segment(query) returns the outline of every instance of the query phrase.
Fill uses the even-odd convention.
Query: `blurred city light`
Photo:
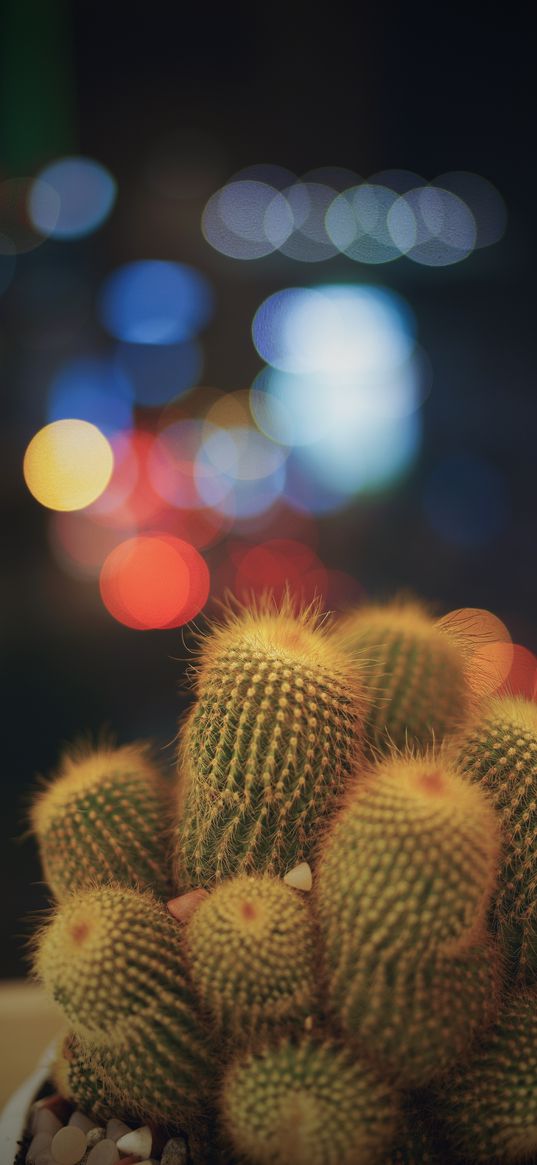
[[[475,219],[465,202],[454,193],[435,186],[426,186],[411,190],[396,199],[387,214],[388,230],[395,244],[404,255],[420,264],[433,267],[447,266],[465,259],[475,248],[477,234]]]
[[[243,180],[229,183],[210,198],[205,208],[202,219],[202,231],[207,241],[218,251],[232,258],[244,260],[256,259],[271,253],[284,243],[294,229],[293,211],[284,195],[267,183],[255,180]]]
[[[79,419],[63,419],[47,425],[36,433],[27,447],[23,464],[24,477],[29,490],[42,505],[55,510],[75,510],[85,508],[104,491],[111,477],[113,468],[113,452],[108,440],[95,425]]]
[[[141,405],[153,407],[163,404],[188,392],[197,382],[201,375],[203,364],[203,354],[200,344],[195,340],[188,340],[183,343],[170,345],[147,345],[119,343],[116,349],[116,364],[119,371],[127,377],[137,403]]]
[[[119,542],[136,533],[135,528],[124,527],[119,530],[112,527],[97,524],[89,512],[86,510],[77,512],[55,512],[50,515],[49,528],[49,540],[55,559],[64,571],[76,578],[87,579],[98,579],[103,561]]]
[[[483,546],[495,538],[506,524],[509,514],[509,499],[503,476],[492,464],[476,456],[464,453],[451,455],[439,460],[430,473],[425,485],[423,503],[426,515],[433,529],[448,543],[471,549]]]
[[[48,419],[52,421],[70,417],[80,418],[93,423],[109,436],[118,431],[131,428],[132,419],[132,388],[128,379],[109,357],[87,356],[68,361],[58,370],[49,388]]]
[[[114,454],[114,470],[107,488],[88,511],[96,522],[119,529],[134,526],[139,529],[155,523],[163,508],[163,498],[153,489],[148,470],[148,465],[155,442],[154,434],[140,429],[118,433],[110,439]]]
[[[461,608],[450,612],[439,620],[438,625],[447,632],[451,638],[456,638],[466,659],[466,673],[473,692],[480,698],[488,697],[498,691],[509,675],[513,662],[513,646],[510,633],[504,623],[495,615],[486,609],[472,608]]]
[[[337,193],[332,187],[320,182],[301,181],[294,184],[283,192],[291,209],[294,228],[287,238],[277,245],[281,252],[294,260],[304,262],[321,262],[333,257],[339,251],[327,232],[325,220],[327,212]]]
[[[392,261],[400,257],[400,248],[394,241],[388,228],[388,214],[398,196],[391,188],[377,184],[364,183],[346,190],[333,200],[327,211],[326,220],[326,228],[330,237],[339,250],[352,260],[368,264],[380,264]]]
[[[404,300],[394,293],[384,289],[355,285],[334,284],[308,288],[292,288],[277,292],[264,301],[254,317],[252,332],[255,347],[264,360],[281,370],[296,373],[376,374],[406,360],[413,350],[415,329],[412,312]]]
[[[0,182],[0,253],[26,253],[40,246],[51,232],[60,215],[60,198],[55,190],[41,179],[21,178],[13,178]],[[29,202],[32,192],[37,193],[46,212],[48,227],[42,230],[37,228],[31,219]]]
[[[504,200],[492,183],[482,176],[466,171],[456,171],[443,174],[436,178],[434,184],[457,195],[468,207],[474,217],[476,229],[475,247],[480,248],[495,244],[500,241],[505,232],[507,224],[507,210]]]
[[[90,158],[72,156],[59,159],[49,164],[41,171],[31,188],[28,200],[30,218],[36,229],[45,235],[68,240],[88,235],[98,228],[110,214],[116,198],[117,189],[115,180],[105,167]],[[54,208],[48,192],[51,188],[55,192],[59,201],[59,210]]]
[[[195,548],[182,540],[167,534],[155,534],[136,537],[123,542],[109,554],[103,565],[100,576],[100,588],[103,601],[110,614],[118,621],[136,630],[163,629],[181,626],[196,616],[206,603],[209,592],[209,571],[204,560]]]
[[[206,433],[195,460],[194,467],[195,482],[200,496],[206,504],[233,518],[251,517],[269,509],[283,492],[285,484],[285,452],[254,429],[238,428],[225,430],[214,427],[212,432]]]
[[[158,260],[143,260],[124,265],[110,274],[104,282],[99,299],[100,316],[104,327],[116,338],[130,343],[168,345],[191,339],[207,324],[213,314],[213,294],[207,279],[196,270],[184,264]]]

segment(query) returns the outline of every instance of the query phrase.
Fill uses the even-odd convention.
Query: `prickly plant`
[[[447,1129],[458,1151],[470,1157],[475,1162],[501,1161],[506,1163],[533,1160],[537,1150],[537,993],[535,989],[514,993],[507,1001],[498,1023],[486,1040],[477,1048],[472,1056],[455,1069],[446,1087],[438,1097],[439,1115],[445,1120]]]
[[[329,827],[317,871],[316,910],[325,953],[325,965],[330,1006],[345,1032],[379,1057],[405,1085],[419,1086],[454,1061],[479,1029],[492,1021],[497,1003],[498,962],[491,954],[484,921],[495,884],[498,849],[498,830],[495,815],[483,794],[460,776],[442,757],[420,757],[395,757],[375,767],[352,793]]]
[[[388,1147],[396,1130],[399,1113],[398,1097],[369,1064],[329,1041],[318,1044],[308,1038],[297,1044],[287,1041],[234,1061],[225,1073],[220,1102],[222,1126],[235,1152],[257,1165],[372,1165]]]
[[[105,1121],[114,1116],[122,1119],[131,1113],[131,1109],[127,1110],[121,1107],[121,1099],[114,1086],[113,1082],[107,1075],[97,1050],[85,1047],[75,1033],[70,1032],[59,1041],[51,1071],[51,1079],[59,1094],[74,1103],[80,1110],[94,1118],[96,1122]]]
[[[170,886],[166,840],[169,833],[170,795],[167,785],[152,762],[146,745],[131,745],[120,748],[80,749],[66,753],[54,778],[35,798],[31,811],[32,828],[38,842],[45,877],[56,898],[61,901],[74,891],[101,882],[120,882],[127,885],[137,884],[152,888],[157,895],[169,896]]]
[[[317,993],[314,932],[308,909],[303,897],[280,880],[269,876],[236,875],[217,886],[195,911],[187,925],[186,943],[192,979],[201,1000],[218,1029],[241,1043],[264,1030],[291,1030],[294,1021],[303,1021],[314,1006]]]
[[[98,1070],[113,1081],[115,1091],[124,1101],[124,1106],[164,1120],[186,1111],[208,1087],[212,1072],[210,1051],[200,1023],[182,952],[180,931],[166,910],[151,894],[117,886],[102,886],[78,893],[65,901],[38,939],[35,966],[40,979],[63,1010],[85,1050],[96,1049]]]
[[[443,755],[394,756],[359,774],[359,780],[334,818],[322,843],[316,885],[317,916],[324,937],[333,998],[349,1001],[352,990],[352,967],[364,967],[380,953],[386,958],[410,952],[415,958],[441,946],[445,953],[459,951],[481,936],[489,903],[495,887],[499,849],[498,821],[484,794],[462,777]]]
[[[233,873],[258,871],[281,874],[310,856],[320,820],[332,811],[344,788],[359,747],[364,705],[359,671],[335,646],[312,609],[296,616],[289,602],[276,609],[268,603],[233,614],[204,641],[198,664],[195,703],[182,731],[176,860],[177,882],[182,890],[194,885],[207,886]]]
[[[403,1101],[402,1121],[396,1135],[395,1145],[384,1159],[381,1165],[451,1165],[445,1150],[442,1133],[437,1126],[439,1121],[434,1121],[426,1110],[429,1107],[425,1098],[419,1094],[407,1094]]]
[[[495,919],[513,971],[519,970],[524,977],[533,978],[537,972],[537,705],[521,697],[494,698],[487,702],[457,743],[457,758],[462,770],[488,793],[501,816],[504,845],[498,888],[494,902]]]
[[[377,751],[385,751],[393,746],[403,748],[409,745],[426,746],[441,739],[460,724],[465,717],[471,704],[465,657],[458,640],[447,634],[441,622],[435,622],[424,605],[414,601],[397,601],[384,605],[364,605],[344,617],[338,625],[337,639],[342,649],[359,660],[365,672],[368,691],[371,697],[365,728],[366,740]]]

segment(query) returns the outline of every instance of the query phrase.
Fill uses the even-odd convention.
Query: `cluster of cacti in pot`
[[[227,614],[200,641],[192,706],[181,728],[177,772],[172,779],[159,774],[147,749],[135,746],[71,755],[34,801],[31,820],[56,906],[36,938],[35,971],[64,1011],[68,1029],[53,1073],[57,1090],[98,1121],[112,1116],[180,1130],[188,1136],[192,1159],[255,1165],[413,1165],[443,1161],[522,1162],[537,1151],[537,707],[521,697],[477,698],[468,676],[468,654],[460,637],[414,602],[363,607],[331,624],[315,610],[296,611],[290,598],[277,605],[268,600]]]

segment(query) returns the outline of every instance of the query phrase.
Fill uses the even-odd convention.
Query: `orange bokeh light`
[[[537,700],[537,658],[531,650],[519,644],[513,644],[512,649],[512,657],[511,666],[508,674],[498,691],[498,695],[505,696],[522,696],[529,700]]]
[[[489,610],[476,608],[462,608],[451,612],[439,621],[439,625],[458,641],[466,657],[466,668],[468,680],[472,689],[477,696],[484,697],[497,693],[509,676],[513,662],[513,646],[510,634],[504,623]]]
[[[141,535],[123,542],[108,555],[100,573],[100,587],[102,599],[109,613],[118,621],[136,630],[164,629],[182,626],[197,615],[207,601],[210,581],[207,565],[196,549],[187,542],[165,533]]]

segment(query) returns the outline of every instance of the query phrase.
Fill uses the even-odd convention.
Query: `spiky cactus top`
[[[367,741],[377,750],[384,750],[393,745],[403,749],[408,745],[424,746],[439,741],[464,720],[470,704],[470,691],[467,679],[465,658],[459,639],[447,634],[443,626],[429,615],[425,606],[414,601],[401,600],[385,605],[365,605],[348,614],[339,624],[338,639],[343,650],[360,661],[366,675],[368,691],[372,697],[365,727]]]
[[[148,745],[133,745],[118,748],[104,747],[94,751],[87,747],[80,747],[65,754],[58,772],[36,798],[31,811],[31,823],[38,842],[45,876],[56,897],[61,901],[75,890],[103,882],[118,881],[128,885],[135,883],[152,888],[164,898],[170,891],[169,864],[166,857],[170,813],[170,791],[151,759]]]
[[[369,713],[363,684],[370,649],[346,649],[347,632],[330,629],[312,610],[299,615],[286,600],[279,609],[269,602],[229,615],[202,644],[194,703],[182,731],[171,823],[166,787],[139,749],[102,751],[62,765],[59,776],[39,798],[32,817],[57,904],[37,943],[36,970],[65,1013],[71,1029],[57,1059],[53,1077],[61,1092],[100,1121],[111,1115],[183,1129],[200,1149],[196,1162],[223,1165],[238,1159],[246,1165],[438,1165],[447,1142],[463,1149],[465,1165],[522,1161],[535,1149],[534,1074],[535,985],[525,994],[502,979],[507,931],[529,953],[536,908],[534,790],[535,709],[520,700],[491,701],[459,728],[468,700],[460,645],[416,607],[413,617],[414,648],[408,643],[408,605],[399,649],[388,653],[388,686],[369,678]],[[457,726],[452,743],[394,751],[395,723],[401,739],[427,740]],[[375,628],[379,645],[377,607],[361,613]],[[367,715],[372,746],[366,761],[363,728]],[[536,978],[531,959],[524,953],[524,974]],[[169,880],[179,898],[164,906]],[[430,1120],[419,1120],[425,1102]]]
[[[233,614],[204,641],[197,668],[196,701],[183,728],[180,755],[179,819],[176,852],[177,883],[182,888],[197,885],[207,886],[233,873],[255,871],[282,874],[311,855],[319,823],[331,812],[342,792],[360,744],[360,728],[365,708],[359,668],[349,663],[320,624],[314,609],[297,616],[288,602],[278,610],[269,603]]]

